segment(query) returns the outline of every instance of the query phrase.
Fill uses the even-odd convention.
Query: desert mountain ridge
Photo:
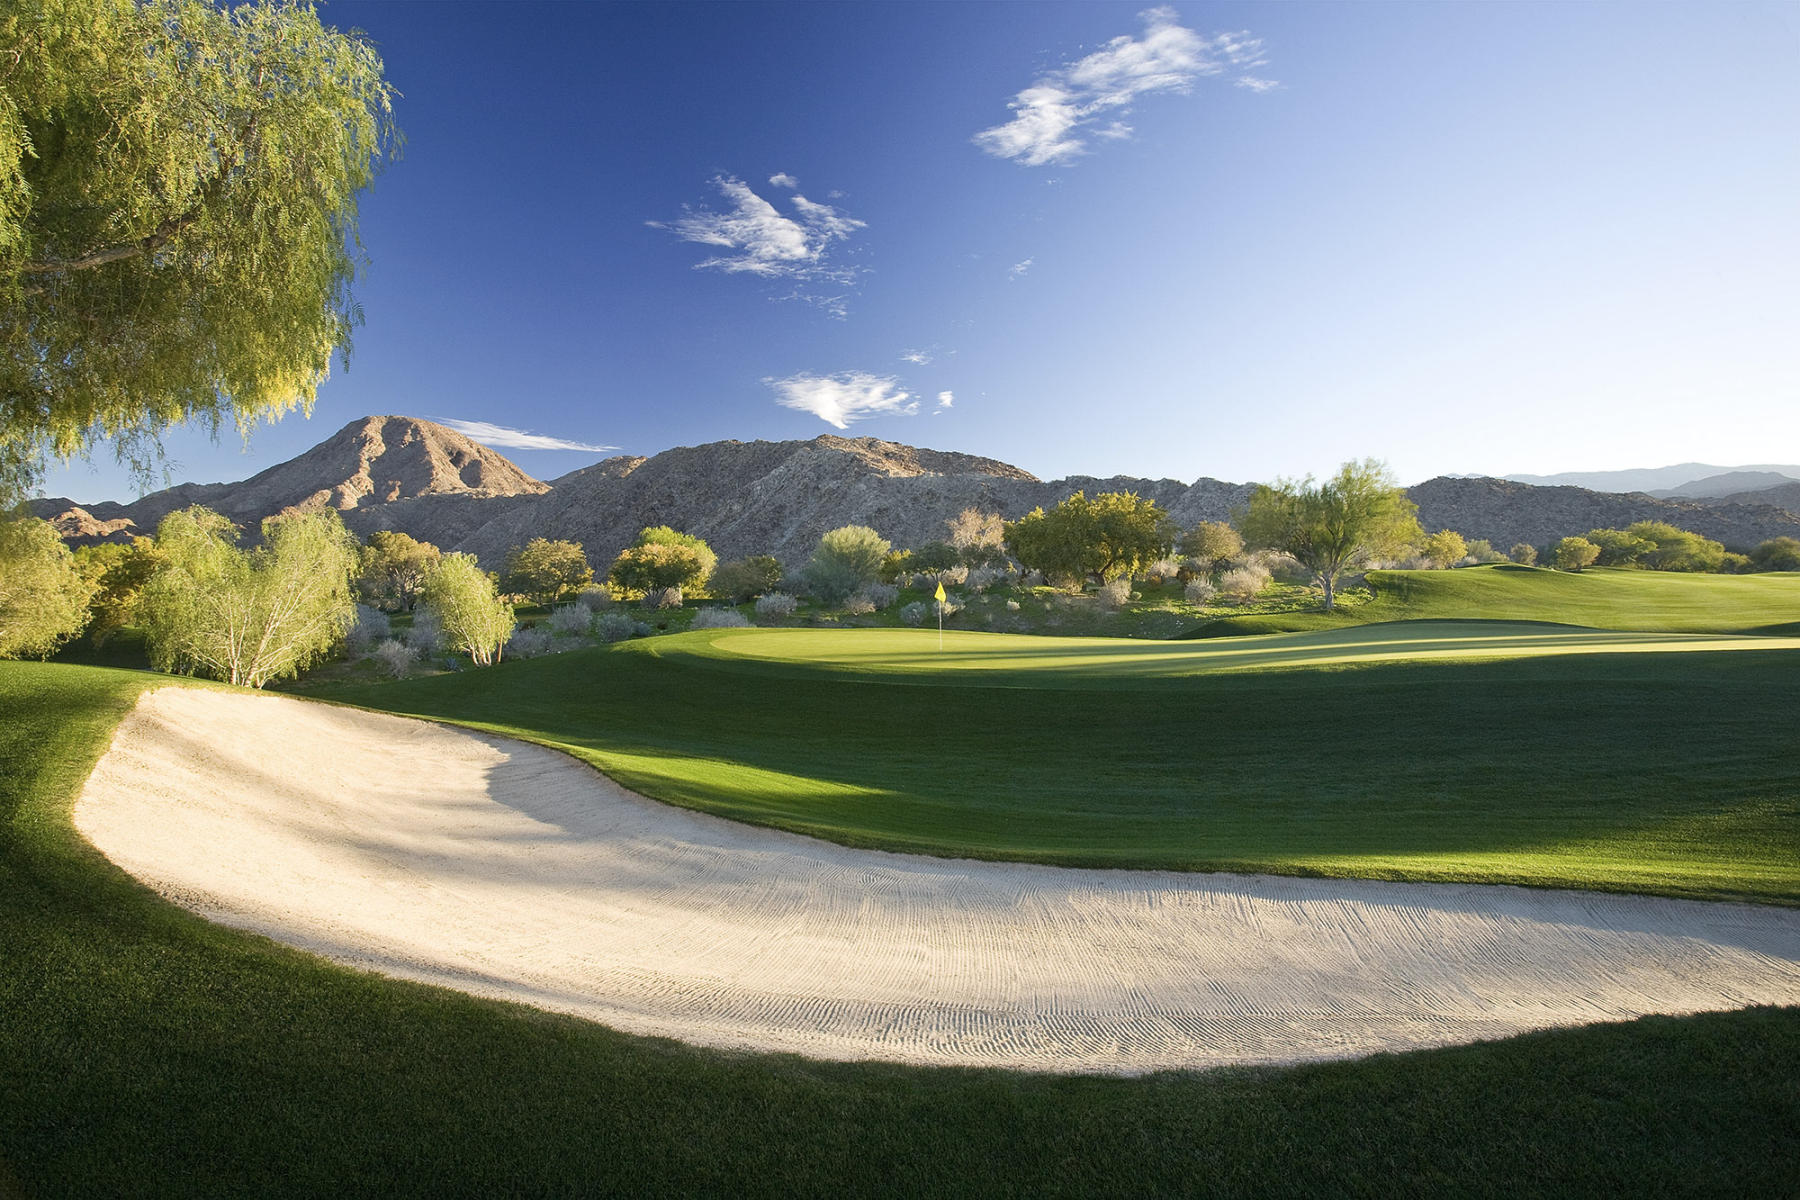
[[[579,540],[597,566],[606,563],[645,526],[667,524],[705,538],[723,558],[768,552],[792,567],[803,561],[824,531],[846,524],[869,525],[903,548],[943,539],[948,519],[969,506],[1013,519],[1074,493],[1129,490],[1156,501],[1182,526],[1226,518],[1247,502],[1256,485],[1201,477],[1189,483],[1171,479],[1074,476],[1048,482],[1000,460],[876,439],[823,435],[807,441],[720,441],[642,456],[616,456],[545,482],[532,478],[497,452],[433,422],[399,416],[373,416],[351,422],[311,450],[237,484],[183,484],[126,504],[108,502],[84,507],[59,499],[33,501],[33,513],[52,520],[71,543],[116,540],[153,529],[164,514],[201,503],[253,531],[266,516],[331,507],[359,537],[386,528],[476,556],[497,569],[511,548],[539,536]],[[1745,498],[1669,499],[1479,477],[1438,477],[1409,489],[1426,529],[1448,528],[1505,548],[1519,541],[1540,545],[1566,534],[1646,520],[1666,520],[1743,550],[1773,536],[1800,536],[1800,496],[1794,509]]]

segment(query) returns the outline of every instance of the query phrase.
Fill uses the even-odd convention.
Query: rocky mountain
[[[540,494],[550,486],[527,475],[505,457],[442,425],[409,417],[373,416],[352,422],[301,455],[238,483],[184,484],[126,503],[106,502],[83,508],[66,499],[34,500],[31,511],[55,523],[69,541],[82,542],[119,538],[153,530],[165,514],[194,504],[212,508],[253,532],[266,516],[331,507],[344,511],[395,504],[424,497],[493,500]],[[485,509],[470,528],[492,518],[492,511]]]
[[[1688,496],[1687,487],[1723,474],[1735,472],[1759,472],[1800,479],[1800,465],[1760,464],[1736,467],[1690,462],[1660,468],[1581,472],[1567,472],[1551,475],[1512,474],[1502,477],[1508,480],[1540,486],[1573,486],[1597,491],[1621,494],[1640,492],[1660,497],[1678,493]],[[1728,491],[1744,490],[1729,487]]]
[[[1647,493],[1659,498],[1710,499],[1739,495],[1796,483],[1800,483],[1800,475],[1792,475],[1772,470],[1735,470],[1694,480],[1672,489],[1654,490]]]
[[[577,540],[597,566],[605,564],[645,526],[667,524],[705,538],[723,558],[769,553],[791,567],[803,562],[823,532],[848,523],[870,525],[901,548],[942,540],[949,519],[968,506],[1013,519],[1074,493],[1130,490],[1156,501],[1182,526],[1225,518],[1248,501],[1254,486],[1202,477],[1191,484],[1169,479],[1071,477],[1047,482],[1002,461],[872,439],[826,435],[807,441],[724,441],[667,450],[652,457],[614,457],[546,483],[528,477],[502,456],[438,425],[403,417],[373,417],[352,423],[309,452],[238,484],[182,485],[129,504],[99,504],[84,510],[63,501],[38,501],[38,514],[55,519],[70,541],[113,540],[150,527],[179,505],[207,504],[249,528],[277,513],[333,506],[360,537],[382,528],[403,531],[444,548],[474,553],[497,569],[510,549],[538,536]],[[1773,536],[1800,536],[1800,516],[1772,504],[1658,499],[1644,494],[1600,493],[1572,486],[1540,487],[1500,479],[1442,477],[1409,490],[1427,530],[1448,528],[1506,549],[1520,540],[1540,546],[1568,534],[1644,520],[1664,520],[1744,550]]]

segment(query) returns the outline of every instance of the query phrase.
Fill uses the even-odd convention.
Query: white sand
[[[149,693],[121,726],[75,808],[76,826],[115,863],[174,900],[213,919],[366,968],[588,1017],[623,1030],[721,1047],[791,1051],[815,1057],[1109,1072],[1330,1058],[1494,1038],[1547,1026],[1800,1001],[1800,911],[1516,888],[1049,868],[858,851],[697,814],[634,797],[584,765],[545,749],[419,722],[282,698],[173,687]]]

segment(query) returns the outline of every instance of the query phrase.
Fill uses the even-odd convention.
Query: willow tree
[[[159,670],[201,675],[255,688],[292,676],[332,651],[355,619],[349,581],[357,560],[357,546],[334,509],[270,519],[262,524],[263,544],[249,551],[238,546],[238,529],[226,518],[205,508],[194,507],[168,514],[159,525],[156,540],[163,563],[142,592],[138,603],[151,662]]]
[[[1309,479],[1258,486],[1240,523],[1246,542],[1254,546],[1286,551],[1311,572],[1323,590],[1323,608],[1333,610],[1337,584],[1343,575],[1376,559],[1395,556],[1419,544],[1423,536],[1414,505],[1383,463],[1370,459],[1343,464],[1335,475],[1318,485]]]
[[[28,517],[0,518],[0,658],[45,657],[80,631],[88,616],[92,586],[82,574],[65,544],[47,521]]]
[[[311,4],[273,0],[223,8],[202,0],[11,0],[0,7],[0,501],[34,484],[50,461],[88,452],[103,441],[143,480],[160,458],[159,434],[178,422],[196,420],[216,433],[228,422],[246,434],[255,421],[310,407],[335,353],[346,354],[358,313],[350,288],[364,260],[357,232],[358,197],[399,145],[382,62],[367,39],[323,26]]]
[[[427,577],[423,590],[422,607],[436,618],[446,638],[468,655],[475,666],[485,666],[499,660],[505,643],[517,625],[513,607],[499,597],[495,578],[481,569],[473,555],[454,553],[443,556]]]

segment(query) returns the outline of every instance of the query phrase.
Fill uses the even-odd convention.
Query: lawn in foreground
[[[157,899],[106,863],[68,825],[69,806],[117,720],[157,677],[89,668],[0,662],[0,1063],[0,1190],[44,1197],[106,1195],[492,1194],[994,1195],[1331,1193],[1344,1195],[1691,1194],[1782,1196],[1792,1186],[1792,1129],[1800,1124],[1800,1009],[1768,1009],[1543,1033],[1498,1043],[1321,1066],[1111,1079],[813,1063],[789,1057],[718,1054],[617,1034],[595,1025],[342,970],[262,940],[212,926]]]
[[[1800,633],[1800,572],[1735,575],[1693,574],[1620,568],[1594,568],[1575,573],[1503,563],[1442,571],[1373,571],[1367,576],[1375,597],[1367,603],[1341,606],[1332,612],[1312,611],[1227,617],[1202,626],[1195,634],[1204,637],[1332,629],[1374,622],[1458,619],[1553,622],[1602,629],[1681,633],[1737,632]]]
[[[1800,904],[1800,765],[1791,713],[1800,712],[1800,644],[1790,639],[1658,639],[1539,627],[1391,626],[1229,643],[1146,643],[965,634],[944,640],[924,631],[714,631],[636,642],[426,680],[328,688],[326,696],[398,712],[451,720],[564,748],[646,795],[858,846],[1071,865],[1236,870],[1547,885]]]

